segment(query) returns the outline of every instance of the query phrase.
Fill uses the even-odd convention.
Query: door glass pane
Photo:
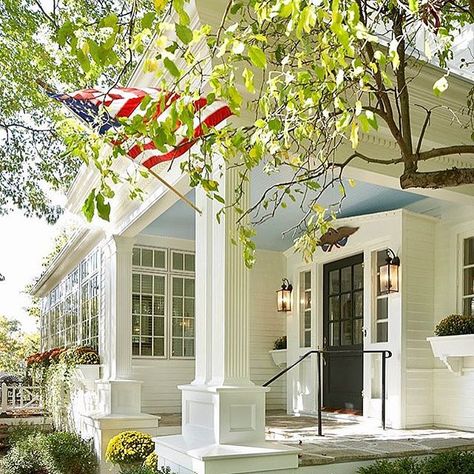
[[[173,295],[176,296],[182,296],[183,294],[183,279],[181,278],[173,278]]]
[[[336,320],[340,319],[340,311],[339,296],[333,296],[329,298],[329,319],[332,320]]]
[[[184,292],[185,296],[195,297],[194,296],[194,279],[185,279],[184,282]]]
[[[353,321],[354,325],[353,331],[354,329],[353,337],[354,341],[352,342],[355,344],[362,344],[363,340],[363,334],[362,330],[363,326],[363,319],[356,319]]]
[[[472,267],[464,269],[464,295],[470,295],[474,294],[474,267]]]
[[[154,294],[163,295],[165,294],[165,277],[163,276],[155,276],[154,279]]]
[[[377,320],[383,319],[387,319],[388,317],[388,297],[384,298],[381,298],[377,299],[377,312],[376,316]]]
[[[311,345],[311,332],[309,331],[305,331],[305,347],[310,347]]]
[[[164,296],[155,296],[154,299],[154,309],[153,314],[156,315],[164,315],[165,305],[165,300]]]
[[[164,338],[154,338],[153,355],[156,356],[164,356]]]
[[[354,300],[354,316],[355,318],[359,318],[363,317],[363,292],[361,291],[357,291],[359,292],[354,292],[353,296]]]
[[[152,296],[150,295],[142,295],[141,300],[141,313],[144,314],[152,314]]]
[[[173,338],[172,343],[172,355],[176,357],[183,356],[182,339],[177,338]]]
[[[155,317],[154,320],[154,335],[157,336],[164,336],[164,318],[162,317]]]
[[[358,264],[353,266],[353,286],[354,290],[359,290],[363,288],[363,266],[362,264]]]
[[[139,292],[140,290],[140,275],[138,274],[133,274],[132,277],[132,291],[135,292]]]
[[[172,327],[173,336],[178,337],[182,337],[183,335],[183,323],[181,318],[173,318]]]
[[[353,296],[349,293],[350,294],[345,294],[341,295],[341,319],[348,319],[352,317],[352,301],[351,296]]]
[[[339,275],[339,270],[334,270],[329,273],[329,294],[336,294],[340,292]]]
[[[474,237],[463,240],[465,241],[464,242],[464,264],[465,266],[474,264]]]
[[[469,316],[474,315],[474,298],[470,297],[471,298],[465,298],[463,301],[463,314]]]
[[[153,277],[150,275],[142,275],[142,283],[141,285],[142,289],[142,293],[151,294],[152,292],[152,285]]]
[[[333,346],[338,346],[339,344],[339,329],[340,327],[339,322],[335,322],[337,323],[330,323],[329,325],[329,329],[330,345]]]
[[[194,355],[194,340],[192,339],[184,339],[184,356],[187,357],[193,357]]]
[[[342,346],[347,345],[351,345],[352,343],[352,323],[351,319],[346,321],[342,321],[341,324],[341,341],[340,345]]]
[[[341,269],[341,292],[347,292],[352,290],[352,267],[349,266]]]
[[[147,316],[142,316],[141,321],[141,334],[147,336],[151,336],[152,334],[152,318]]]
[[[386,322],[383,322],[377,323],[377,342],[387,342],[388,340],[388,322],[384,321]]]

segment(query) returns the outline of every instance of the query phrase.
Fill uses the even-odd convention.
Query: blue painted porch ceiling
[[[416,194],[361,182],[357,182],[353,187],[346,183],[346,197],[343,201],[339,217],[351,217],[403,208],[425,198]],[[257,227],[256,243],[258,248],[270,250],[282,251],[287,249],[292,245],[293,235],[289,234],[283,238],[282,233],[300,220],[303,214],[298,204],[288,200],[286,209],[279,209],[274,217]],[[179,201],[144,230],[143,234],[189,239],[194,240],[194,215],[192,209],[183,202]],[[260,174],[257,180],[253,178],[251,196],[252,202],[256,202],[267,187],[276,182],[275,178]],[[320,201],[323,206],[339,201],[339,190],[337,186],[332,189],[328,190]],[[188,194],[194,202],[194,191]]]

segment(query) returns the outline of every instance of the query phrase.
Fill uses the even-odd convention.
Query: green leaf
[[[248,52],[249,58],[253,65],[263,70],[266,66],[266,58],[265,54],[261,48],[255,45],[253,45],[248,48]]]
[[[106,202],[105,203],[105,198],[102,193],[97,193],[96,198],[96,202],[98,214],[100,218],[104,220],[109,221],[110,217],[110,212],[111,208],[110,203]]]
[[[251,93],[255,93],[254,80],[254,73],[250,70],[247,68],[245,68],[242,74],[243,76],[246,89]]]
[[[446,91],[449,85],[445,75],[443,77],[438,80],[434,83],[433,88],[434,94],[438,97],[445,91]]]
[[[93,218],[95,211],[95,187],[90,193],[86,199],[82,207],[82,212],[88,222],[91,222]]]
[[[378,123],[375,114],[371,111],[365,111],[365,115],[367,118],[368,122],[373,129],[378,130]]]
[[[191,29],[184,25],[178,24],[175,25],[176,34],[181,41],[185,44],[189,44],[193,39],[193,33]]]
[[[163,63],[166,68],[170,73],[173,76],[177,78],[180,78],[181,74],[178,68],[175,63],[168,58],[164,58]]]
[[[154,19],[155,19],[156,15],[156,13],[152,11],[150,11],[144,15],[141,21],[141,25],[143,29],[149,29],[152,27]]]
[[[409,8],[411,12],[416,13],[419,11],[419,7],[418,0],[408,0]]]

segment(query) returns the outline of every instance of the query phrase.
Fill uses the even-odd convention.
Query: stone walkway
[[[454,448],[474,450],[474,433],[439,428],[404,430],[396,430],[388,429],[384,431],[377,426],[377,422],[368,421],[356,416],[330,415],[323,420],[323,437],[317,436],[317,418],[308,416],[290,416],[283,412],[269,412],[266,418],[266,439],[276,441],[301,448],[300,466],[322,465],[400,457],[415,455],[427,455]],[[176,428],[175,434],[180,432],[181,414],[167,414],[161,415],[160,428]]]
[[[300,457],[300,466],[306,466],[348,462],[385,458],[401,457],[413,455],[426,455],[453,448],[458,448],[474,450],[474,433],[437,428],[408,430],[396,430],[388,429],[384,431],[372,422],[363,421],[358,417],[335,417],[323,420],[323,437],[317,436],[317,418],[306,416],[295,417],[284,414],[269,414],[267,418],[267,440],[274,440],[293,446],[299,446],[302,450]]]

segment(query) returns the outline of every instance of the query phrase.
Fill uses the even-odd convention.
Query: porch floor
[[[402,430],[387,429],[383,431],[376,422],[355,416],[327,415],[323,418],[323,437],[317,436],[317,418],[310,416],[292,416],[282,413],[268,413],[266,420],[266,439],[302,448],[299,466],[307,466],[401,457],[413,455],[427,455],[453,448],[460,448],[474,451],[474,433],[440,428],[433,428]]]
[[[384,431],[379,427],[376,421],[366,420],[358,416],[325,414],[323,421],[323,437],[317,436],[317,418],[310,416],[293,416],[282,412],[267,412],[266,423],[266,439],[297,447],[302,450],[299,462],[300,467],[366,461],[379,459],[432,454],[454,448],[474,450],[474,433],[440,428],[432,428],[401,430],[388,429]],[[160,428],[176,428],[175,433],[180,433],[181,418],[179,414],[161,414]]]

